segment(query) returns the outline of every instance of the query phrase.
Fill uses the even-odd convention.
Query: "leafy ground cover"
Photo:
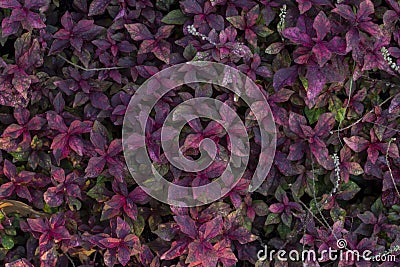
[[[349,249],[370,250],[376,255],[391,250],[395,255],[400,253],[400,169],[399,145],[400,81],[400,4],[394,0],[299,0],[295,1],[269,0],[92,0],[0,0],[1,37],[0,58],[0,216],[0,263],[8,267],[51,266],[204,266],[400,266],[400,256],[393,262],[346,261],[323,258],[318,262],[257,262],[257,253],[266,243],[269,248],[291,250],[337,248],[337,239],[345,239]],[[223,63],[241,70],[257,84],[268,100],[277,125],[277,150],[272,168],[262,186],[256,192],[248,193],[249,180],[257,162],[251,161],[243,177],[231,192],[215,203],[195,208],[170,207],[151,198],[138,187],[125,166],[121,142],[122,123],[130,98],[145,80],[166,67],[192,60],[204,60]],[[219,99],[229,105],[245,121],[251,144],[251,158],[257,158],[261,139],[247,106],[227,90],[206,85],[177,88],[166,95],[156,105],[146,138],[150,157],[162,174],[185,185],[204,185],[221,174],[225,166],[224,160],[214,163],[208,170],[197,174],[180,172],[169,163],[160,147],[160,128],[169,112],[185,100],[200,96]],[[218,123],[196,120],[185,126],[181,141],[184,155],[195,158],[199,156],[198,143],[206,137],[215,140],[222,160],[229,156],[229,139]]]

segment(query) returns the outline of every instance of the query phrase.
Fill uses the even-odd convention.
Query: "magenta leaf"
[[[29,262],[26,258],[21,258],[23,259],[19,259],[10,263],[6,263],[5,266],[6,267],[34,267],[34,265]]]
[[[194,239],[197,237],[197,228],[195,223],[193,219],[192,219],[188,216],[175,216],[174,218],[180,228],[181,231],[190,237]]]
[[[188,243],[184,241],[176,241],[172,242],[170,249],[165,252],[160,258],[162,259],[169,260],[174,259],[184,254],[187,249]]]
[[[187,260],[189,262],[201,262],[204,267],[214,267],[216,266],[218,261],[218,257],[216,252],[212,245],[210,243],[206,242],[195,241],[195,242],[190,243],[188,247],[189,251],[188,253]]]
[[[269,206],[269,211],[273,212],[274,213],[278,213],[278,214],[282,213],[284,209],[284,205],[280,203],[276,203],[278,204],[273,204]]]
[[[218,216],[210,221],[202,225],[199,229],[200,232],[202,232],[202,238],[204,238],[206,240],[210,240],[222,233],[221,232],[223,224],[223,222],[222,218]]]

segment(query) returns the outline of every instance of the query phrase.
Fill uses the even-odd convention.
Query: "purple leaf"
[[[184,0],[186,1],[182,1],[181,4],[185,13],[194,14],[201,14],[203,10],[199,3],[195,0]]]
[[[350,6],[341,4],[339,6],[338,4],[336,8],[331,11],[334,12],[338,14],[344,18],[350,21],[355,21],[356,17],[352,10]]]
[[[197,228],[194,220],[188,216],[174,216],[174,219],[177,223],[180,228],[181,231],[190,237],[194,239],[197,237]]]
[[[303,32],[298,28],[297,27],[293,27],[291,28],[286,28],[282,33],[285,38],[287,38],[293,42],[297,44],[300,44],[304,46],[308,47],[312,46],[313,42],[310,36],[307,34]]]
[[[119,247],[118,249],[117,258],[119,262],[120,262],[122,266],[124,266],[130,261],[131,251],[126,247]]]
[[[273,213],[277,213],[278,214],[282,213],[284,209],[284,205],[281,203],[278,203],[270,205],[268,209]]]
[[[313,46],[312,51],[316,57],[317,59],[317,61],[320,67],[322,67],[331,59],[332,55],[331,51],[328,48],[325,43],[321,42]]]
[[[29,262],[26,258],[21,258],[23,259],[19,259],[10,263],[6,263],[5,266],[6,267],[34,267],[34,265]]]
[[[111,1],[112,0],[93,0],[90,5],[89,7],[89,11],[88,16],[100,15],[104,13],[107,7]]]
[[[201,262],[203,267],[214,267],[217,265],[218,259],[217,253],[210,243],[206,242],[203,242],[195,241],[191,243],[190,243],[188,247],[189,251],[187,258],[187,261],[194,262]]]
[[[281,173],[286,176],[292,176],[297,175],[303,173],[305,169],[304,166],[295,164],[287,159],[285,154],[281,153],[282,152],[277,151],[275,155],[275,164],[278,168]]]
[[[389,113],[396,113],[400,111],[400,94],[398,94],[392,99],[389,109]]]
[[[153,36],[150,32],[146,26],[140,23],[137,23],[133,24],[126,24],[125,27],[129,33],[131,37],[134,41],[149,40],[153,38]]]
[[[171,46],[169,42],[162,40],[161,40],[155,44],[152,49],[152,51],[157,58],[168,64],[169,64],[170,60],[170,58]]]
[[[331,28],[330,22],[327,17],[325,13],[322,11],[320,11],[314,20],[313,27],[316,31],[318,40],[323,40],[330,31],[330,26]]]
[[[273,86],[276,92],[277,91],[286,86],[292,86],[297,78],[298,76],[298,67],[299,66],[296,65],[286,68],[279,69],[274,75],[273,80]]]
[[[19,1],[15,0],[1,0],[0,3],[0,7],[3,8],[17,8],[21,7],[21,3],[20,5]]]
[[[120,244],[120,239],[118,238],[114,238],[108,237],[110,238],[105,238],[99,241],[105,248],[115,248],[119,246]]]
[[[103,170],[105,166],[106,162],[106,160],[102,157],[93,157],[89,160],[87,168],[85,170],[87,177],[97,177]]]
[[[342,139],[344,140],[347,146],[351,149],[356,152],[361,152],[368,148],[368,147],[370,143],[369,141],[362,137],[357,136],[353,136],[349,138],[344,137],[346,138]]]
[[[334,126],[335,122],[335,118],[334,114],[330,113],[323,113],[318,119],[317,125],[315,127],[316,135],[321,136],[319,137],[324,137],[328,136],[331,130]]]
[[[206,240],[210,240],[222,233],[221,232],[223,224],[223,221],[221,217],[219,216],[202,225],[199,229],[199,231],[203,233],[203,238]]]
[[[178,240],[180,241],[173,241],[169,250],[166,251],[160,258],[163,260],[171,260],[176,258],[184,254],[187,249],[188,243],[184,241]]]
[[[290,130],[300,136],[304,136],[303,131],[301,127],[302,125],[306,125],[307,123],[307,121],[305,117],[296,113],[292,112],[290,112],[289,117],[289,126]]]
[[[321,70],[317,65],[310,65],[312,66],[308,66],[307,70],[306,77],[308,81],[307,98],[311,101],[315,101],[316,98],[323,89],[325,85],[327,80],[324,74]]]

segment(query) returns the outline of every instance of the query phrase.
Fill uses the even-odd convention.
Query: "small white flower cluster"
[[[279,16],[280,20],[278,24],[277,28],[279,32],[283,31],[285,28],[285,20],[287,12],[287,7],[285,3],[280,9],[280,13]]]
[[[393,70],[398,71],[400,70],[400,66],[395,63],[392,58],[387,48],[386,47],[382,47],[381,50],[382,56],[383,56],[385,61],[386,61]]]
[[[336,193],[339,187],[340,179],[341,181],[340,172],[340,161],[338,156],[335,152],[332,157],[334,162],[335,168],[335,173],[336,179],[334,187],[331,193],[331,196]]]
[[[231,52],[235,55],[239,57],[245,57],[252,54],[245,48],[245,47],[243,43],[236,43],[232,49]],[[215,46],[218,46],[218,44],[213,41],[207,36],[197,31],[197,30],[194,25],[189,25],[188,27],[187,25],[187,30],[191,35],[195,36],[199,36],[202,40],[206,40],[207,41],[211,44]],[[201,55],[197,56],[196,54],[196,60],[200,60]]]
[[[340,160],[337,154],[335,152],[332,156],[334,162],[335,168],[335,174],[336,180],[334,186],[334,187],[329,194],[329,195],[322,204],[323,205],[327,204],[330,198],[333,197],[334,194],[336,194],[339,188],[340,183],[341,179],[340,174]]]
[[[201,37],[202,40],[206,40],[207,41],[213,45],[215,46],[218,45],[214,42],[207,36],[197,31],[197,30],[194,25],[191,25],[187,26],[187,28],[188,32],[194,36],[198,36]]]

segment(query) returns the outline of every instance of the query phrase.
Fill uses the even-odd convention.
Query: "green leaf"
[[[281,200],[286,193],[280,185],[276,190],[275,193],[275,197],[277,200]]]
[[[313,199],[310,201],[309,208],[314,214],[317,214],[319,209],[317,206],[316,201],[315,203],[314,199]]]
[[[145,225],[145,221],[143,217],[139,215],[135,221],[133,223],[133,228],[136,235],[136,236],[140,237],[140,236],[142,233],[144,229]]]
[[[393,208],[391,209],[395,210],[395,211],[400,213],[400,205],[395,205],[391,207]],[[377,201],[378,202],[379,201],[382,205],[382,203],[379,198]],[[374,204],[375,206],[375,203]],[[383,206],[382,207],[383,209]]]
[[[304,110],[304,111],[307,118],[310,124],[313,124],[318,121],[319,116],[324,113],[325,113],[325,110],[322,108],[318,108],[308,109],[306,106]]]
[[[332,96],[329,100],[328,107],[329,111],[331,111],[335,116],[335,120],[339,122],[344,120],[345,112],[345,107],[343,107],[343,103],[340,99],[335,96]]]
[[[13,248],[14,246],[14,242],[12,237],[7,235],[3,235],[1,238],[2,242],[2,246],[6,249],[8,249],[8,250]]]
[[[306,92],[308,89],[308,81],[305,77],[301,76],[299,76],[299,78]]]
[[[395,222],[396,222],[400,221],[400,215],[397,214],[392,212],[389,212],[387,217],[388,219],[389,220]]]
[[[259,36],[263,38],[264,38],[272,34],[273,32],[274,34],[274,31],[265,26],[264,27],[260,27],[258,31],[255,33]]]
[[[350,181],[349,182],[342,185],[341,187],[341,191],[338,196],[338,198],[346,201],[351,200],[361,189],[355,182],[351,181]]]
[[[71,57],[71,62],[75,63],[73,64],[78,64],[79,62],[79,58],[74,55],[74,56]]]
[[[108,191],[106,188],[104,183],[100,182],[98,182],[97,184],[90,189],[87,193],[88,196],[98,201],[99,202],[104,202],[108,200],[110,198],[105,194],[104,193]]]
[[[382,141],[384,137],[384,133],[386,132],[386,127],[376,125],[375,124],[373,128],[375,133],[379,140],[380,141]]]
[[[5,9],[3,9],[4,15],[6,17],[10,16],[11,15],[11,11],[13,10],[7,8]]]
[[[337,110],[337,111],[335,115],[335,120],[339,122],[343,121],[345,116],[346,108],[340,108],[338,109]]]
[[[79,211],[81,209],[82,205],[81,201],[78,200],[78,199],[71,197],[69,197],[67,202],[70,209],[70,210],[75,211]]]
[[[265,49],[265,53],[272,55],[278,54],[284,47],[284,45],[280,42],[276,42],[271,44]]]
[[[167,174],[169,170],[169,165],[165,164],[153,163],[154,168],[155,168],[160,175],[163,176]]]
[[[183,55],[187,60],[191,60],[196,56],[197,50],[192,44],[189,44],[189,45],[185,47],[183,54]]]
[[[284,224],[288,227],[290,228],[292,223],[292,216],[291,214],[283,213],[281,215],[281,219]]]
[[[264,226],[264,228],[263,228],[265,236],[266,236],[274,231],[275,227],[274,225],[267,225],[269,226]]]
[[[150,215],[148,219],[148,224],[151,231],[153,232],[157,230],[159,225],[162,223],[162,220],[160,216],[154,215]]]
[[[336,221],[343,221],[344,223],[346,215],[346,211],[338,206],[334,206],[330,211],[330,214],[333,220]]]
[[[188,16],[187,18],[179,8],[168,13],[161,21],[166,24],[181,25],[183,25],[188,18]]]
[[[40,150],[41,149],[43,145],[43,141],[40,139],[39,138],[36,134],[32,139],[31,143],[31,147],[34,149]]]
[[[56,213],[58,209],[57,207],[51,207],[47,205],[49,204],[45,203],[44,204],[43,211],[50,214]]]
[[[264,201],[260,200],[255,200],[254,202],[253,200],[252,206],[255,211],[255,212],[257,215],[258,216],[266,216],[268,212],[268,207],[266,203]]]
[[[251,218],[245,217],[242,219],[244,220],[243,223],[243,227],[247,229],[247,230],[251,232],[252,227],[252,223],[250,219]]]
[[[280,221],[280,217],[279,215],[281,214],[270,213],[267,217],[265,224],[265,225],[278,224]]]
[[[97,177],[96,182],[99,183],[111,182],[113,180],[109,177],[100,175],[100,176]]]
[[[4,229],[5,233],[10,236],[16,236],[17,233],[15,228],[10,228],[8,229]]]
[[[24,151],[21,147],[18,147],[15,152],[9,152],[9,154],[11,154],[16,161],[27,161],[29,156],[29,152],[28,151]]]
[[[278,225],[278,229],[277,229],[279,234],[282,239],[286,239],[286,238],[290,231],[290,227],[286,226],[286,225],[282,223]]]
[[[374,214],[378,216],[380,214],[383,212],[383,204],[381,200],[381,198],[378,198],[374,203],[371,208],[371,210]],[[395,207],[394,205],[393,207]],[[399,210],[400,212],[400,209]]]

